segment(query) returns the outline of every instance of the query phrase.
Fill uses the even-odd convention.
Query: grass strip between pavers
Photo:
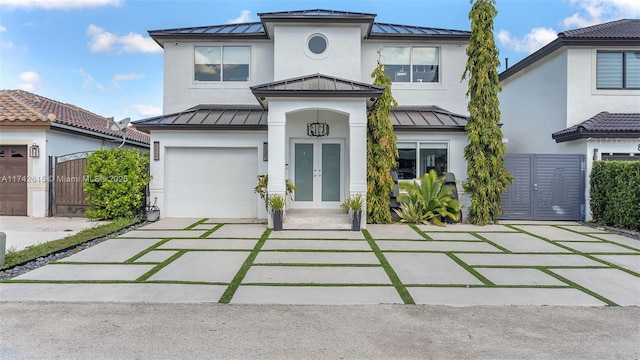
[[[160,246],[166,243],[172,239],[170,238],[164,238],[157,242],[141,252],[126,260],[125,261],[124,263],[129,264],[133,263],[138,259],[150,252],[155,250]]]
[[[282,266],[303,267],[380,267],[380,264],[368,264],[346,263],[253,263],[253,266],[263,266],[267,267],[271,266],[276,267]]]
[[[258,241],[249,255],[245,260],[227,288],[220,298],[218,302],[228,304],[231,300],[252,265],[260,250],[264,244],[271,233],[272,229],[267,228]]]
[[[150,278],[150,277],[158,272],[175,260],[183,255],[188,251],[179,251],[179,252],[175,254],[166,260],[162,262],[143,275],[136,279],[137,282],[143,282]]]
[[[583,292],[605,303],[610,306],[619,306],[619,305],[603,296],[596,293],[568,279],[560,275],[555,273],[548,269],[543,268],[539,268],[539,270],[552,277],[571,286],[571,287]]]
[[[433,239],[424,232],[419,229],[415,224],[409,224],[407,225],[411,228],[425,239],[431,241],[433,241]]]
[[[445,252],[446,255],[460,266],[462,267],[483,283],[484,285],[489,286],[495,286],[495,284],[478,272],[473,268],[469,265],[467,264],[451,252]]]
[[[214,232],[223,226],[225,225],[223,223],[219,223],[212,229],[208,230],[198,238],[206,238]]]
[[[550,240],[546,238],[533,233],[528,232],[524,230],[518,230],[524,233],[532,236],[565,249],[569,251],[573,254],[582,256],[594,261],[604,264],[610,267],[627,273],[640,278],[640,273],[636,272],[615,264],[609,262],[595,257],[590,254],[584,253],[563,244]],[[513,225],[504,225],[510,227]],[[607,253],[607,255],[611,255],[611,253]],[[628,255],[634,255],[632,254],[625,254]]]
[[[497,244],[488,239],[477,232],[470,232],[471,235],[481,240],[482,241],[487,243],[508,254],[514,253],[508,249]]]
[[[208,219],[209,218],[204,218],[184,228],[183,230],[190,230],[201,224],[205,223]]]
[[[551,225],[554,227],[569,231],[578,234],[592,238],[601,242],[609,243],[618,246],[623,247],[636,252],[640,252],[640,246],[638,248],[628,245],[609,240],[598,237],[599,234],[616,234],[614,233],[588,233],[580,232],[576,230],[564,228],[559,225]],[[570,242],[563,240],[557,240],[555,241]],[[638,244],[640,245],[640,241],[639,240]],[[578,240],[574,242],[579,242]],[[582,242],[587,242],[586,240]]]
[[[399,278],[397,274],[388,261],[379,247],[378,247],[370,233],[366,229],[362,229],[361,231],[386,273],[399,295],[402,300],[405,304],[415,304],[415,302],[411,295],[406,288]]]

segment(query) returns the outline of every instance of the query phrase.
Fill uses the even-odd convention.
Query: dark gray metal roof
[[[290,96],[294,95],[315,96],[361,97],[376,96],[383,94],[384,88],[379,86],[334,77],[317,73],[317,74],[282,80],[254,86],[250,87],[255,96]]]
[[[267,111],[258,106],[220,105],[200,105],[178,113],[170,114],[139,120],[133,122],[137,129],[147,132],[152,129],[174,129],[197,130],[209,129],[226,130],[267,130]]]
[[[136,128],[143,131],[167,129],[192,130],[248,130],[267,131],[267,111],[257,106],[217,105],[200,105],[181,112],[144,119],[133,122]],[[467,116],[455,114],[435,106],[427,106],[425,107],[398,107],[391,111],[390,119],[396,131],[434,131],[463,132],[467,122]]]
[[[467,116],[452,113],[436,106],[427,106],[423,107],[397,107],[391,111],[390,118],[395,131],[445,131],[449,132],[454,131],[459,131],[464,132],[468,120]]]
[[[444,29],[416,26],[381,23],[374,23],[376,14],[320,9],[262,13],[257,14],[261,18],[261,22],[244,23],[155,30],[149,30],[150,36],[159,43],[163,39],[176,39],[180,38],[189,39],[213,39],[217,38],[234,39],[269,39],[269,35],[266,30],[266,23],[277,22],[318,22],[359,23],[366,24],[366,38],[375,39],[389,39],[398,40],[404,38],[412,39],[423,38],[446,40],[468,40],[471,34],[469,31]]]
[[[412,38],[419,37],[425,37],[447,39],[470,39],[471,31],[456,30],[435,28],[427,27],[381,23],[374,23],[372,29],[368,38],[373,39],[396,39],[404,37],[408,37]]]
[[[349,18],[367,20],[375,18],[377,14],[368,13],[354,12],[323,9],[312,9],[308,10],[304,10],[286,11],[278,12],[258,13],[258,16],[262,19],[276,20],[283,19],[298,19],[321,18],[335,19],[336,18]]]
[[[278,97],[345,98],[365,98],[368,102],[368,107],[372,106],[380,95],[384,92],[384,88],[370,84],[353,81],[320,74],[314,74],[305,76],[277,81],[250,87],[251,90],[256,98],[265,109],[268,108],[268,98]]]
[[[524,69],[564,46],[609,47],[626,47],[624,46],[637,47],[640,45],[640,19],[622,19],[614,21],[583,28],[561,32],[555,40],[525,58],[500,74],[498,78],[502,81]]]
[[[552,138],[558,143],[568,141],[586,138],[640,138],[640,113],[616,113],[602,112],[581,123],[559,131],[552,134]]]

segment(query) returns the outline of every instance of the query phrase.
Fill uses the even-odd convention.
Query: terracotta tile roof
[[[588,138],[640,138],[640,113],[617,113],[601,112],[591,118],[571,127],[561,130],[552,134],[552,138],[559,142]]]
[[[0,90],[0,123],[9,122],[40,122],[45,123],[50,122],[54,128],[57,124],[64,125],[74,128],[86,130],[105,135],[121,137],[120,133],[110,129],[111,124],[111,120],[109,119],[73,105],[60,102],[22,90]],[[128,128],[126,135],[127,139],[136,142],[146,144],[150,143],[149,135],[133,128]]]

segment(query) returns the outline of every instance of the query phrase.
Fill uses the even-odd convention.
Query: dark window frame
[[[631,50],[598,50],[596,53],[596,89],[601,90],[640,90],[640,86],[636,87],[631,87],[627,86],[627,53],[640,53],[639,51]],[[598,87],[598,54],[602,53],[607,53],[622,54],[622,65],[621,63],[622,71],[622,87]]]
[[[193,81],[197,83],[221,83],[244,82],[250,82],[251,74],[251,45],[195,45],[193,49],[194,58],[193,63]],[[225,64],[224,59],[224,54],[225,48],[233,48],[235,47],[247,48],[248,50],[247,76],[246,80],[225,80],[225,66],[238,65],[236,64]],[[198,65],[211,66],[211,64],[196,64],[196,57],[198,47],[199,48],[220,48],[220,64],[212,64],[219,66],[220,72],[219,79],[214,79],[210,80],[204,79],[197,79],[197,71]]]

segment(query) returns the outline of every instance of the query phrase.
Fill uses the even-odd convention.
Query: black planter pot
[[[273,230],[276,231],[281,231],[283,230],[282,221],[282,210],[274,210],[273,213]]]
[[[355,211],[354,213],[353,211],[351,222],[352,227],[352,231],[360,231],[361,229],[361,221],[362,211]]]

